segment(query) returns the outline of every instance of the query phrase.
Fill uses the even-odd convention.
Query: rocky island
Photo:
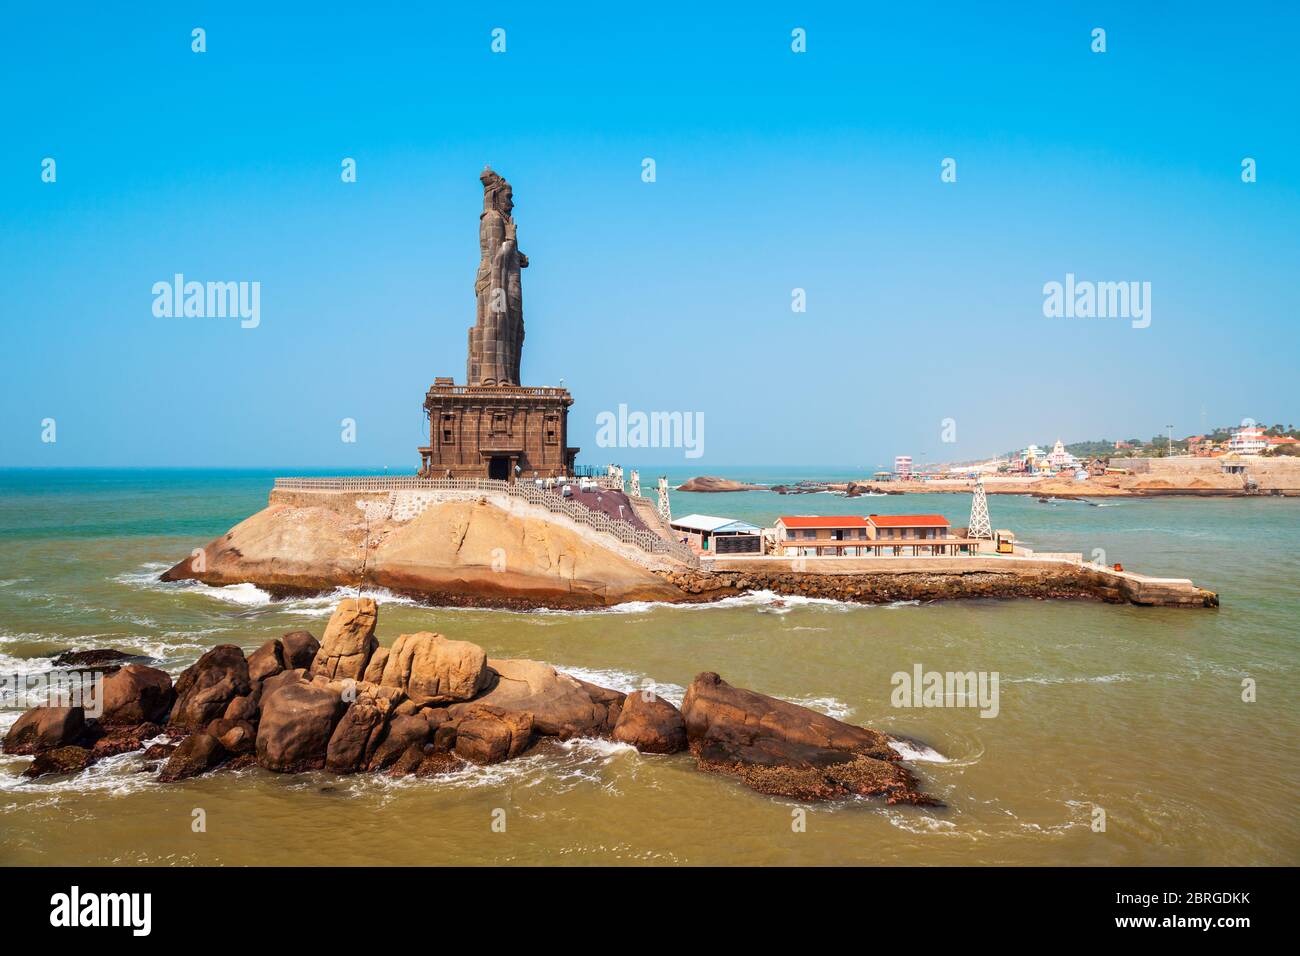
[[[921,791],[887,734],[848,724],[806,708],[729,684],[714,672],[702,672],[691,684],[680,708],[649,690],[625,694],[574,678],[538,661],[489,658],[480,646],[428,632],[400,635],[387,647],[376,636],[378,609],[372,598],[341,600],[319,641],[307,631],[288,632],[246,656],[237,645],[220,645],[206,652],[173,683],[166,671],[129,663],[104,678],[101,715],[91,720],[79,706],[33,707],[18,718],[4,738],[3,752],[35,757],[23,773],[30,777],[75,773],[108,756],[139,751],[143,770],[156,771],[159,784],[173,783],[213,771],[256,767],[269,772],[383,773],[395,776],[437,777],[467,766],[499,763],[537,750],[553,740],[592,737],[629,744],[643,753],[668,756],[688,751],[701,771],[733,776],[760,793],[805,800],[880,797],[890,804],[936,805],[938,801]]]
[[[674,490],[682,492],[713,493],[734,492],[758,490],[767,490],[766,486],[747,483],[716,476],[700,476],[689,479]]]
[[[667,497],[657,504],[642,496],[635,471],[629,493],[617,465],[603,476],[576,466],[577,449],[568,445],[567,412],[574,399],[566,389],[521,384],[524,321],[521,272],[531,264],[519,248],[512,187],[501,175],[488,168],[479,176],[483,190],[474,322],[467,332],[466,384],[439,375],[423,397],[429,435],[415,476],[276,479],[266,507],[166,570],[162,581],[193,580],[216,586],[252,583],[276,596],[334,591],[337,587],[382,588],[436,605],[517,608],[600,608],[633,601],[680,602],[712,600],[763,587],[781,594],[810,594],[866,603],[951,597],[1078,597],[1153,605],[1213,607],[1218,597],[1183,580],[1153,579],[1069,561],[1022,560],[1025,556],[834,561],[768,553],[756,537],[745,555],[707,555],[670,523]],[[762,487],[713,476],[699,476],[678,487],[681,492],[730,492]],[[831,490],[853,497],[874,492],[874,485],[806,483],[771,489],[785,495]]]
[[[400,501],[396,511],[385,494],[275,492],[267,506],[162,574],[164,582],[192,579],[215,585],[251,582],[277,596],[325,592],[362,582],[445,606],[590,608],[636,600],[673,601],[687,597],[652,569],[667,565],[573,521],[553,520],[549,513],[501,493],[460,499]]]

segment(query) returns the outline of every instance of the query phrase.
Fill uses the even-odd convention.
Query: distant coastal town
[[[1083,478],[1082,471],[1095,475],[1102,463],[1116,459],[1190,457],[1195,458],[1300,457],[1300,432],[1291,425],[1264,426],[1248,421],[1237,427],[1216,429],[1208,433],[1176,438],[1171,435],[1154,437],[1147,441],[1139,439],[1088,441],[1066,445],[1059,438],[1048,452],[1035,444],[983,461],[931,466],[915,467],[910,456],[897,455],[893,473],[877,473],[882,478],[926,478],[999,474],[1034,475]],[[1122,471],[1122,462],[1114,467]]]
[[[911,455],[896,455],[893,466],[850,481],[806,479],[790,484],[755,486],[716,476],[696,476],[676,489],[691,492],[730,492],[762,489],[782,494],[829,492],[855,497],[864,494],[960,493],[973,491],[977,479],[988,494],[1031,495],[1042,499],[1174,495],[1199,497],[1300,496],[1300,432],[1291,425],[1264,426],[1248,421],[1243,425],[1175,439],[1171,433],[1148,440],[1086,441],[1066,445],[1060,438],[1049,449],[1034,443],[989,459],[951,463],[917,464]]]

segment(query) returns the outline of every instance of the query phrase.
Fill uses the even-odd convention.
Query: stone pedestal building
[[[424,407],[430,426],[429,445],[420,448],[422,477],[489,478],[508,480],[572,476],[578,448],[568,446],[567,415],[573,400],[567,389],[519,385],[524,329],[520,270],[528,266],[528,258],[518,250],[510,183],[488,168],[480,177],[484,189],[484,210],[480,218],[480,264],[476,280],[476,319],[468,334],[467,384],[459,386],[449,377],[437,377],[425,396]]]

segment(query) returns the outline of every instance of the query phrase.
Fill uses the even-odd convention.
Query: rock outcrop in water
[[[933,804],[937,802],[917,790],[914,776],[901,765],[885,734],[847,724],[801,706],[727,684],[717,673],[699,674],[686,693],[682,709],[690,749],[702,770],[733,775],[761,793],[804,799],[833,799],[851,796],[884,796],[888,803]]]
[[[399,636],[391,648],[379,648],[375,630],[379,613],[373,599],[341,600],[320,643],[302,631],[268,642],[247,657],[236,645],[220,645],[204,653],[175,683],[155,669],[130,664],[111,677],[113,710],[92,721],[80,707],[37,707],[23,714],[4,737],[5,752],[35,755],[27,776],[76,773],[106,756],[141,750],[146,768],[158,767],[159,783],[174,783],[215,770],[256,766],[271,772],[385,773],[429,778],[473,764],[493,764],[527,754],[546,739],[603,738],[630,744],[643,753],[669,755],[689,749],[702,771],[731,774],[761,793],[811,800],[880,795],[891,803],[935,803],[919,790],[882,733],[855,727],[803,707],[729,685],[714,673],[702,673],[689,688],[682,710],[649,690],[629,695],[574,678],[538,661],[488,658],[479,646],[426,632]],[[146,745],[164,732],[176,743]]]
[[[618,551],[607,537],[533,514],[505,510],[486,500],[455,500],[431,503],[414,517],[383,516],[386,501],[368,501],[355,494],[298,493],[274,491],[269,505],[162,574],[163,581],[195,580],[218,586],[250,582],[275,594],[322,593],[363,582],[435,604],[451,606],[591,608],[631,601],[680,601],[687,597],[649,570]]]
[[[683,492],[711,493],[734,492],[757,490],[765,490],[765,486],[751,484],[716,476],[698,476],[690,479],[678,486],[675,490]]]

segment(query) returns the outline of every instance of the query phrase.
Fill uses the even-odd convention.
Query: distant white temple
[[[1046,457],[1046,463],[1052,470],[1057,471],[1066,468],[1074,468],[1077,464],[1077,459],[1065,449],[1062,441],[1058,438],[1052,450]]]

